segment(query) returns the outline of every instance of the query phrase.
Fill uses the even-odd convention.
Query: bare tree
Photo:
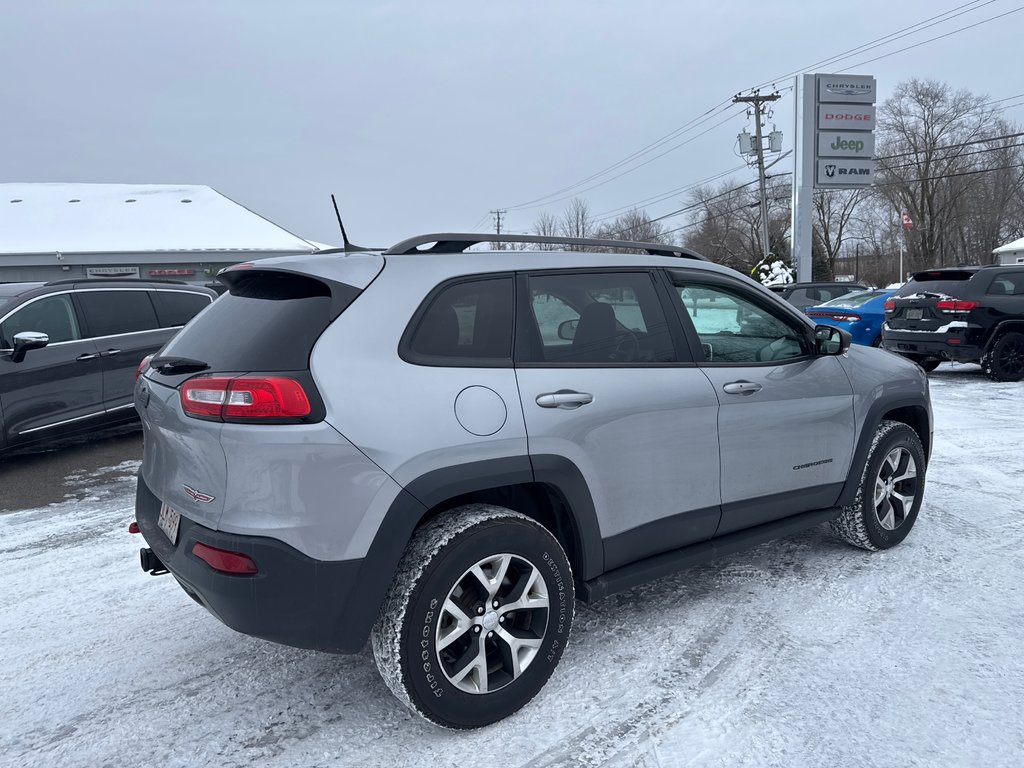
[[[561,219],[561,234],[566,237],[583,238],[592,236],[593,224],[588,205],[586,201],[580,198],[574,198],[564,212]],[[569,250],[580,250],[581,246],[571,246]]]
[[[533,233],[540,236],[555,237],[560,236],[560,224],[558,219],[552,214],[545,211],[540,214],[534,224],[533,229]],[[559,246],[552,244],[540,244],[535,247],[539,250],[557,250]]]
[[[836,261],[842,251],[844,243],[849,235],[851,220],[863,196],[861,190],[816,190],[813,197],[815,220],[813,228],[814,245],[818,246],[824,274],[822,278],[830,280],[835,279]]]
[[[652,221],[647,212],[640,209],[635,208],[617,217],[612,221],[596,228],[595,236],[600,238],[673,244],[673,236],[667,232],[667,227],[660,221]]]

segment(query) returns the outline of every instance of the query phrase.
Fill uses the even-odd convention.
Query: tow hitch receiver
[[[140,561],[142,570],[154,576],[163,575],[169,572],[164,565],[155,554],[151,548],[142,548],[140,551]]]

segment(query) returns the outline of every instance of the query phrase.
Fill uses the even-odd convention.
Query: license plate
[[[180,514],[176,511],[166,504],[162,504],[158,519],[158,526],[168,538],[172,544],[176,544],[180,522]]]
[[[908,309],[906,313],[906,319],[911,320],[918,320],[922,319],[923,313],[921,309]]]

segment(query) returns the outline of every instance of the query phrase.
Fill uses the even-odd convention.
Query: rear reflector
[[[885,303],[884,308],[886,312],[894,311],[896,307],[896,304],[894,300],[887,300]]]
[[[975,301],[942,300],[936,303],[936,309],[948,314],[965,313],[972,311],[980,306],[979,302]]]
[[[186,381],[181,385],[180,395],[182,407],[186,414],[197,417],[231,420],[255,420],[305,417],[311,413],[310,402],[301,384],[293,379],[279,376],[245,377],[201,376]]]
[[[128,531],[131,534],[137,534],[141,533],[140,529],[136,521],[133,521],[129,524]]]
[[[192,553],[205,562],[212,568],[220,572],[239,575],[250,575],[259,572],[253,560],[244,554],[232,552],[210,546],[198,541],[193,547]]]

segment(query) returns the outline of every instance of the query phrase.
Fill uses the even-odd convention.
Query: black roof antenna
[[[349,252],[377,251],[383,249],[364,247],[352,244],[348,239],[347,235],[339,210],[335,196],[332,192],[331,198],[335,213],[341,230],[343,241],[343,246],[342,251]]]

